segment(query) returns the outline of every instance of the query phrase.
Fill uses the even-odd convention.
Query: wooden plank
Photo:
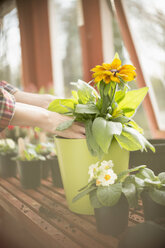
[[[40,187],[39,191],[42,191],[42,194],[46,195],[49,197],[51,198],[49,199],[55,198],[53,199],[58,198],[57,196],[55,197],[53,193],[49,193],[47,195],[47,191],[46,189],[48,189],[49,191],[49,192],[53,191],[53,192],[62,196],[63,197],[64,197],[64,201],[62,198],[60,201],[61,205],[62,203],[64,207],[65,206],[68,208],[67,202],[66,201],[64,195],[64,189],[57,188],[52,186],[53,185],[49,182],[51,181],[43,180],[42,183],[43,186],[44,184],[44,189],[43,187]],[[94,217],[92,216],[86,215],[81,216],[84,218],[82,219],[86,219],[89,222],[95,225],[96,225],[96,222]],[[46,188],[45,190],[45,186]]]
[[[44,248],[42,244],[34,237],[29,232],[28,230],[24,228],[25,227],[13,218],[4,210],[3,223],[3,227],[0,232],[0,247],[3,248],[23,248],[21,247],[26,248],[32,247],[35,248]]]
[[[22,224],[27,227],[27,230],[31,230],[35,238],[43,236],[41,240],[43,247],[57,248],[64,247],[71,247],[76,248],[80,247],[89,248],[116,248],[118,245],[118,241],[121,237],[116,238],[98,233],[96,229],[95,217],[91,216],[79,215],[71,212],[68,208],[65,198],[63,189],[60,189],[53,186],[50,180],[43,180],[41,186],[36,190],[24,190],[21,186],[19,180],[15,178],[9,178],[8,180],[0,179],[0,204]],[[129,221],[129,226],[139,223],[144,221],[143,217],[142,206],[136,211],[130,210]],[[54,243],[56,239],[53,234],[59,233],[58,245]],[[49,225],[49,229],[43,229]],[[48,232],[52,229],[52,233]],[[44,231],[46,234],[42,235]],[[50,244],[48,246],[48,239]],[[43,222],[44,226],[42,227]]]
[[[35,203],[34,205],[34,199],[41,204],[47,209],[51,211],[51,213],[57,218],[49,219],[49,223],[54,224],[64,232],[68,232],[66,234],[70,236],[78,242],[85,247],[116,247],[118,242],[115,238],[103,235],[98,233],[95,226],[83,219],[83,217],[73,213],[66,207],[61,204],[61,200],[65,200],[60,195],[56,194],[53,192],[51,192],[51,199],[46,196],[48,195],[43,196],[40,192],[43,187],[39,187],[39,192],[26,190],[24,192],[26,193],[26,197],[25,201],[27,202],[27,194],[31,197],[33,197],[33,200],[29,199],[29,203],[32,202],[31,206],[33,206],[37,204]],[[17,191],[20,187],[19,181],[14,178],[12,178],[8,181],[17,187]],[[17,193],[23,201],[24,200],[23,195],[18,192]],[[50,193],[46,188],[45,190],[45,194],[49,194]],[[11,187],[6,185],[8,187],[11,191]],[[13,188],[12,193],[14,190]],[[73,232],[74,229],[74,234]]]
[[[5,189],[4,190],[4,185],[8,186],[10,185],[6,185],[7,181],[0,179],[0,205],[12,216],[24,226],[26,226],[29,231],[30,229],[35,238],[36,237],[47,247],[53,248],[68,247],[68,246],[76,248],[80,247],[80,246],[76,244],[60,231],[42,218],[33,211],[27,206],[25,205],[23,206],[22,202],[19,200]]]

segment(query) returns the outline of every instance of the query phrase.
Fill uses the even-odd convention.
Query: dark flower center
[[[120,72],[116,69],[112,69],[110,70],[114,75],[115,77],[116,75],[116,73]]]

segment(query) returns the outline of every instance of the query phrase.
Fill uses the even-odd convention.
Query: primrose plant
[[[122,194],[124,194],[127,199],[129,204],[131,207],[136,205],[137,203],[137,194],[135,185],[134,185],[130,179],[132,173],[137,173],[140,169],[145,168],[145,165],[140,166],[120,172],[119,174],[116,174],[113,169],[113,163],[110,159],[110,161],[104,161],[95,163],[97,164],[92,164],[89,168],[88,172],[89,176],[88,184],[79,190],[79,193],[73,198],[73,202],[75,202],[85,195],[89,195],[90,200],[91,204],[94,208],[99,208],[105,206],[109,206],[109,207],[113,206],[117,204]]]

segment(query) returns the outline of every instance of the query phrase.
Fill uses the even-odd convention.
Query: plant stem
[[[111,106],[114,100],[115,94],[118,87],[118,85],[119,84],[115,83],[115,86],[112,97],[111,104]]]

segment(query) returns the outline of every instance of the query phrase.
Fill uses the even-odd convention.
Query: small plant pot
[[[95,214],[97,231],[101,233],[111,235],[116,236],[123,232],[127,228],[128,224],[128,220],[129,208],[127,200],[123,194],[117,204],[111,207],[107,207],[95,208],[94,210]]]
[[[30,189],[34,189],[40,186],[41,176],[41,161],[39,160],[35,161],[17,161],[17,165],[20,178],[20,181],[23,188]]]
[[[63,185],[61,175],[58,161],[57,157],[53,157],[55,158],[49,160],[50,164],[51,174],[52,178],[52,182],[54,186],[59,188],[63,188]]]
[[[143,191],[145,192],[142,192],[141,196],[143,204],[144,214],[144,216],[145,220],[149,220],[157,222],[161,222],[161,220],[165,220],[165,206],[163,205],[161,205],[153,201],[150,197],[148,193],[148,192]]]
[[[11,159],[12,156],[15,156],[12,154],[13,155],[8,154],[4,156],[1,155],[0,158],[0,177],[5,178],[12,177],[16,177],[16,161],[12,160]]]
[[[130,168],[135,167],[139,165],[146,165],[152,170],[153,170],[156,175],[163,171],[164,171],[165,152],[165,139],[150,139],[149,142],[155,147],[156,151],[154,154],[151,150],[146,151],[148,152],[134,151],[130,152],[130,156],[129,165]]]
[[[48,178],[49,174],[49,168],[50,170],[49,164],[49,160],[44,160],[46,161],[41,161],[41,178],[44,179]]]

